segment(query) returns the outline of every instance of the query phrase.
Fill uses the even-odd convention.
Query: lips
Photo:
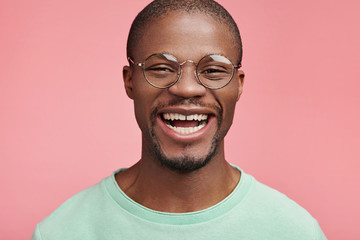
[[[152,122],[153,126],[152,130],[152,134],[157,136],[157,138],[162,140],[163,144],[190,144],[201,141],[207,141],[213,139],[220,125],[219,118],[222,114],[222,109],[218,106],[214,104],[208,104],[193,100],[189,101],[176,102],[172,102],[168,104],[158,104],[158,106],[154,108],[151,114]]]

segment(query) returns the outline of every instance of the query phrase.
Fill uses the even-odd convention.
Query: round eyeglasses
[[[159,53],[148,56],[144,63],[136,63],[128,56],[128,61],[133,64],[142,68],[145,79],[151,85],[157,88],[167,88],[175,84],[180,78],[182,74],[182,65],[188,62],[195,64],[192,60],[187,60],[181,63],[172,55],[165,53]],[[241,67],[240,64],[236,66],[227,58],[221,55],[210,54],[203,57],[196,65],[196,69],[195,74],[198,81],[204,86],[210,89],[219,89],[225,87],[230,82],[233,77],[235,70]]]

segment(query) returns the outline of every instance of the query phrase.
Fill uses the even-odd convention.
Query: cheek
[[[142,79],[142,75],[138,74],[135,74],[132,80],[133,80],[133,95],[134,109],[136,120],[141,130],[144,131],[147,126],[146,125],[147,122],[149,117],[148,118],[150,109],[149,111],[150,106],[145,104],[149,104],[153,101],[149,99],[150,95],[146,94],[147,90],[146,82],[145,79]]]
[[[141,102],[141,98],[144,97],[144,93],[146,92],[149,87],[148,85],[149,85],[146,81],[142,73],[143,72],[139,70],[139,71],[134,72],[132,79],[133,83],[133,88],[134,100],[136,99]]]
[[[134,79],[133,88],[133,96],[135,116],[138,124],[143,133],[147,132],[150,127],[151,123],[151,112],[156,104],[156,100],[159,94],[159,90],[153,87],[147,83],[145,79],[139,77]]]
[[[143,106],[140,101],[134,100],[134,110],[136,121],[141,131],[144,132],[147,127],[146,124],[146,114],[143,110]]]
[[[225,128],[229,128],[231,126],[237,101],[238,99],[238,93],[239,93],[237,84],[231,84],[222,89],[218,89],[217,97],[222,107],[223,113],[223,125],[224,125],[228,126]]]

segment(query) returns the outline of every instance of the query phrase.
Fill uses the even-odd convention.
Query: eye
[[[169,64],[164,63],[161,63],[157,64],[152,64],[145,68],[145,71],[146,77],[152,81],[167,80],[175,78],[178,74],[176,73],[178,73],[177,69]]]
[[[151,71],[164,72],[173,72],[173,70],[169,68],[163,67],[155,67],[157,68],[153,68],[147,69],[147,71]]]
[[[226,69],[228,68],[221,66],[216,65],[212,66],[207,66],[199,70],[198,74],[207,79],[210,80],[216,81],[217,80],[221,80],[225,78],[228,78],[229,74],[229,69]]]
[[[150,66],[145,69],[147,71],[155,72],[160,74],[163,73],[170,73],[177,72],[175,68],[169,65],[165,64],[158,64]]]
[[[209,67],[209,68],[202,70],[201,74],[211,74],[222,73],[226,72],[226,70],[222,68],[214,67]]]

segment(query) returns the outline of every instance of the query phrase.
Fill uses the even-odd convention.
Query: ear
[[[133,99],[133,85],[132,74],[132,70],[130,66],[124,66],[123,69],[123,74],[124,86],[127,94],[130,99]]]
[[[238,101],[242,93],[243,89],[245,74],[242,70],[238,70],[236,74],[237,79],[239,82],[239,86],[237,99]]]

